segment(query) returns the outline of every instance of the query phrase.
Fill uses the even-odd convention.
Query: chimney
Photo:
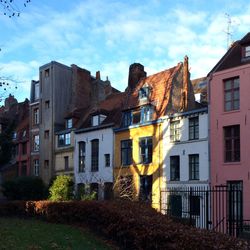
[[[100,71],[96,71],[96,80],[101,80],[100,73]]]
[[[134,89],[140,80],[141,79],[145,77],[146,77],[147,73],[144,70],[144,66],[139,63],[133,63],[135,64],[131,64],[129,68],[128,85],[128,86],[131,90]]]
[[[186,56],[184,57],[183,70],[183,109],[186,110],[188,109],[189,99],[189,73],[188,60],[188,56]]]

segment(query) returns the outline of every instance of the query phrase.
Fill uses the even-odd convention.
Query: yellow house
[[[152,206],[159,209],[160,207],[160,191],[162,183],[162,146],[161,133],[162,135],[161,126],[163,124],[157,122],[153,124],[139,126],[128,130],[120,130],[116,131],[115,142],[115,166],[114,171],[115,181],[115,185],[117,192],[122,184],[120,179],[126,177],[132,178],[133,185],[130,183],[124,183],[130,185],[128,188],[133,188],[128,195],[132,195],[132,198],[152,201]],[[129,153],[130,149],[132,153]]]
[[[114,187],[115,195],[122,197],[150,202],[155,209],[160,210],[161,206],[161,190],[165,188],[166,184],[163,178],[163,169],[162,134],[162,125],[163,119],[166,115],[192,108],[195,103],[193,95],[188,93],[193,93],[191,82],[189,78],[188,63],[188,58],[186,56],[185,61],[172,68],[163,71],[147,77],[143,65],[137,63],[130,65],[129,72],[128,87],[126,90],[126,96],[123,107],[122,123],[120,127],[114,130],[115,134],[114,163]]]

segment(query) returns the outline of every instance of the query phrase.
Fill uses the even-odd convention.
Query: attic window
[[[106,118],[106,116],[101,114],[97,115],[92,116],[92,126],[97,126],[101,124]]]
[[[250,57],[250,45],[248,46],[246,46],[245,49],[245,57]]]
[[[72,128],[73,124],[71,117],[70,119],[67,119],[66,122],[66,128],[68,129]]]
[[[139,97],[140,101],[142,99],[147,99],[149,97],[150,91],[149,87],[144,87],[140,89],[139,92]]]

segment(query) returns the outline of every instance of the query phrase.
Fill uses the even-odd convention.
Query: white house
[[[190,209],[192,209],[192,215],[197,219],[196,224],[201,222],[204,218],[201,218],[201,216],[206,199],[205,194],[206,194],[205,190],[209,187],[209,158],[208,135],[208,110],[206,107],[185,112],[177,113],[165,119],[163,127],[163,171],[165,187],[165,195],[163,195],[165,204],[165,209],[172,209],[171,213],[176,216],[181,217],[190,217]],[[167,198],[169,202],[165,202]],[[166,207],[166,203],[168,204],[168,208]]]
[[[74,166],[75,182],[77,185],[82,184],[88,185],[92,191],[96,191],[98,195],[98,199],[108,199],[112,194],[113,172],[113,124],[106,124],[106,125],[95,127],[95,126],[88,128],[80,129],[75,132],[75,143],[74,162]]]
[[[114,137],[113,128],[119,124],[121,119],[121,108],[123,101],[124,93],[115,93],[100,103],[98,107],[90,111],[81,127],[75,131],[74,163],[74,168],[75,182],[78,188],[81,186],[86,188],[90,188],[90,191],[96,191],[98,199],[111,199],[113,194],[113,163],[114,141]]]

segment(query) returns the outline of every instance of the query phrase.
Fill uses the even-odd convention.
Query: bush
[[[45,219],[50,222],[58,223],[81,224],[87,225],[94,230],[105,235],[109,238],[116,241],[123,249],[188,249],[192,250],[199,249],[233,249],[237,250],[250,249],[250,245],[245,241],[233,238],[223,234],[212,231],[202,230],[191,227],[175,222],[169,218],[157,212],[150,207],[143,204],[133,202],[119,201],[108,202],[88,201],[55,202],[45,201],[29,201],[25,203],[10,202],[7,204],[0,204],[0,215],[11,215],[11,213],[16,216],[34,216]]]
[[[25,176],[27,177],[18,177],[8,181],[4,182],[2,186],[3,192],[7,199],[12,200],[39,200],[46,199],[47,197],[47,189],[44,183],[41,178],[37,177],[31,177]]]
[[[61,176],[57,176],[52,185],[49,189],[50,195],[49,199],[53,201],[65,201],[72,200],[73,198],[74,183],[72,177],[64,175],[59,175]]]

